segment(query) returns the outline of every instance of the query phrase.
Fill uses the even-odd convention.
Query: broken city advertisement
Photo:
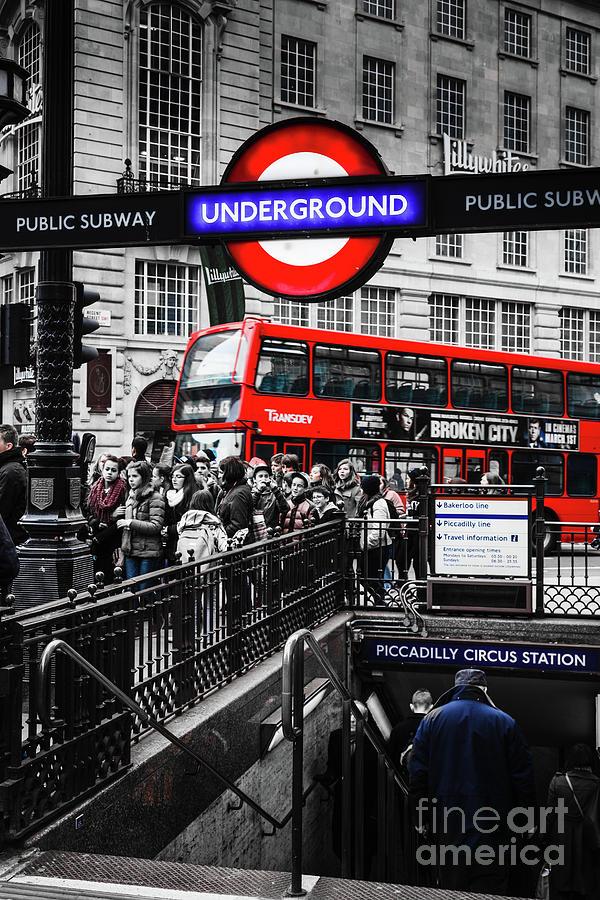
[[[435,410],[405,405],[376,405],[353,403],[352,408],[352,435],[353,439],[412,441],[433,443],[544,448],[567,451],[579,450],[579,421],[531,415],[525,416],[490,412],[486,413],[462,412],[447,409]]]

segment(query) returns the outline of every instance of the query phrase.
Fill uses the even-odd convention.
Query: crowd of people
[[[398,583],[413,566],[416,574],[419,564],[419,542],[416,528],[406,527],[406,519],[416,518],[419,506],[417,480],[422,470],[414,467],[407,474],[405,495],[395,490],[380,474],[358,474],[351,459],[341,459],[333,471],[325,464],[316,462],[308,472],[302,472],[297,455],[277,453],[267,461],[255,457],[248,463],[234,455],[220,460],[209,450],[173,460],[173,465],[152,464],[147,458],[148,443],[143,436],[134,437],[130,456],[99,455],[82,490],[82,511],[87,521],[78,536],[90,544],[95,574],[102,571],[106,585],[114,580],[114,570],[118,564],[127,578],[146,574],[176,562],[200,561],[225,550],[339,519],[348,521],[350,566],[362,575],[368,596],[378,606],[394,598]],[[27,505],[27,454],[36,448],[34,435],[19,435],[11,425],[0,425],[0,514],[7,528],[6,543],[18,547],[28,536],[20,522]],[[12,579],[9,572],[0,573],[0,588],[5,589]],[[487,472],[481,483],[496,484],[498,477]]]

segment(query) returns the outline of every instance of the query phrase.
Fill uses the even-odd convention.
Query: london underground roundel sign
[[[366,282],[382,265],[392,246],[393,237],[385,233],[379,235],[296,238],[284,237],[266,240],[230,241],[227,247],[237,269],[244,278],[266,293],[291,299],[324,300],[353,290]],[[384,176],[390,174],[373,146],[359,134],[341,123],[310,117],[299,117],[278,122],[259,131],[235,153],[222,179],[223,184],[357,176]]]

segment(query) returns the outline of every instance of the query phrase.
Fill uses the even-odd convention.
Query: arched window
[[[138,137],[139,175],[149,181],[162,182],[199,183],[201,158],[200,143],[202,89],[202,26],[184,9],[165,3],[150,6],[140,11],[139,54],[139,129]]]
[[[17,131],[17,191],[24,191],[37,185],[39,176],[40,142],[40,122],[29,124],[24,123]],[[35,23],[29,22],[25,27],[20,37],[18,48],[18,61],[29,73],[29,78],[27,84],[28,105],[31,104],[32,93],[41,83],[41,45],[39,29]]]

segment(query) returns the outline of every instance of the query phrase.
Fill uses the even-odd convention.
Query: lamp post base
[[[23,609],[65,597],[70,589],[85,590],[93,580],[93,565],[89,547],[77,538],[77,532],[85,522],[80,510],[81,486],[80,471],[76,463],[78,459],[70,443],[43,443],[39,442],[34,453],[28,455],[28,511],[20,521],[30,536],[19,548],[20,573],[13,583],[12,592],[15,596],[15,609]]]

